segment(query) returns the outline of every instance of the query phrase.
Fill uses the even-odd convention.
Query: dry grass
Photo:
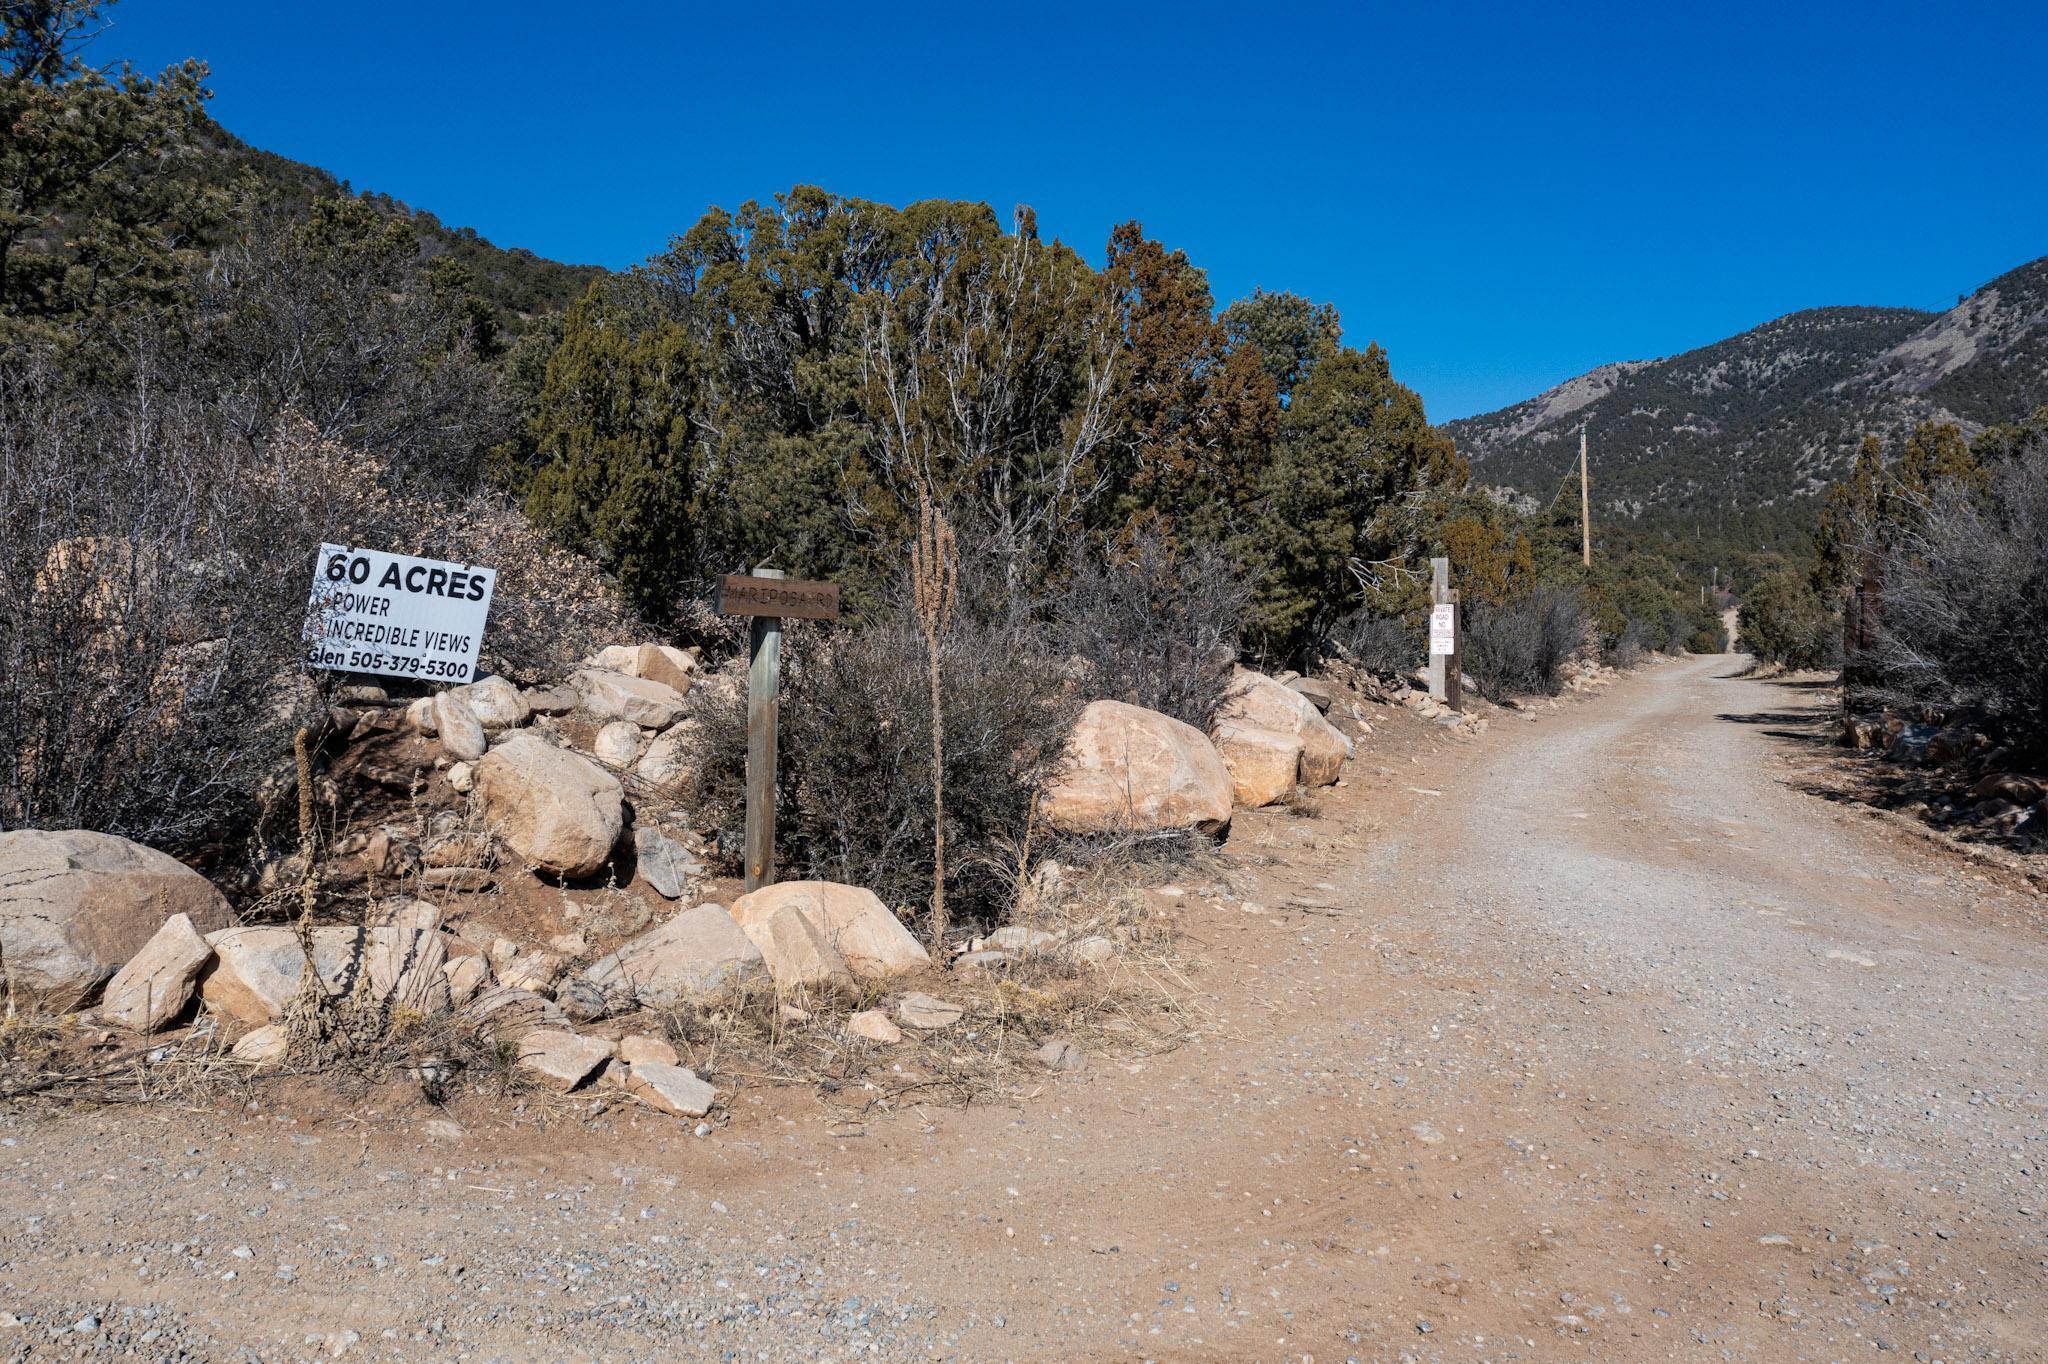
[[[770,989],[741,990],[702,1004],[621,1020],[626,1031],[656,1032],[675,1045],[685,1064],[731,1093],[760,1085],[813,1089],[838,1123],[851,1123],[912,1106],[1015,1102],[1046,1075],[1035,1053],[1053,1039],[1074,1043],[1093,1056],[1131,1060],[1175,1049],[1203,1024],[1205,1013],[1187,976],[1186,942],[1173,908],[1149,891],[1165,865],[1209,879],[1217,864],[1205,840],[1193,848],[1167,840],[1125,839],[1067,850],[1085,855],[1085,861],[1039,864],[1015,879],[1017,898],[1010,925],[1054,934],[1060,945],[1022,954],[1008,967],[993,971],[961,969],[865,985],[857,999],[828,1002],[780,998]],[[857,1010],[886,1008],[911,992],[927,993],[962,1008],[959,1022],[926,1032],[906,1026],[898,1043],[881,1044],[849,1033],[845,1022]],[[1098,965],[1078,959],[1066,949],[1093,936],[1115,943],[1115,954]]]

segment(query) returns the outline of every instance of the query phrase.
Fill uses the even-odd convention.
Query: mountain
[[[1668,359],[1607,364],[1512,407],[1446,424],[1479,481],[1547,501],[1575,469],[1580,428],[1590,436],[1595,501],[1611,511],[1737,514],[1802,504],[1847,467],[1867,431],[1888,438],[1922,420],[1953,421],[1971,433],[1989,424],[2016,420],[2048,402],[2048,256],[1994,279],[1944,313],[1877,307],[1828,307],[1794,313],[1728,339]]]
[[[410,221],[419,238],[423,260],[447,255],[468,267],[476,279],[476,291],[497,309],[501,322],[514,323],[540,314],[561,311],[586,291],[592,281],[607,273],[602,266],[563,264],[521,248],[498,247],[470,228],[450,228],[433,215],[382,193],[364,192],[359,196],[386,215]],[[210,119],[202,137],[201,173],[210,182],[224,186],[252,177],[262,194],[285,207],[302,210],[316,199],[356,194],[350,185],[322,169],[250,146]]]

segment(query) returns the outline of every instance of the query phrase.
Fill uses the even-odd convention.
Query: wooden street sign
[[[743,881],[745,891],[750,892],[774,883],[775,812],[781,625],[782,618],[832,620],[838,617],[839,588],[836,583],[785,579],[779,570],[758,567],[754,575],[728,575],[720,581],[717,607],[721,614],[752,617],[748,693],[748,742]]]
[[[835,620],[839,614],[839,588],[836,582],[793,580],[772,576],[771,570],[758,576],[728,575],[720,580],[717,609],[722,614],[734,616]]]

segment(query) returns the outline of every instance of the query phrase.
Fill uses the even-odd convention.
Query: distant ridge
[[[1925,419],[1953,421],[1970,431],[2024,416],[2048,401],[2048,256],[1993,279],[1945,313],[1883,307],[1830,307],[1794,313],[1725,340],[1666,359],[1609,363],[1514,406],[1446,424],[1479,481],[1549,498],[1576,453],[1579,428],[1586,426],[1597,454],[1593,494],[1602,507],[1620,512],[1741,513],[1809,498],[1849,465],[1866,431],[1889,437]]]

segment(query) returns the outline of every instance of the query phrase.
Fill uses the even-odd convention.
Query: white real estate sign
[[[316,668],[457,683],[473,681],[481,639],[495,584],[495,569],[323,543],[317,559],[306,624],[306,663]]]
[[[1455,606],[1447,603],[1434,606],[1430,618],[1429,652],[1433,655],[1452,655],[1456,653],[1455,634]]]

